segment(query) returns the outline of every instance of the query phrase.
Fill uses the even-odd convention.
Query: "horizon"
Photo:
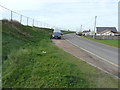
[[[93,17],[97,16],[97,27],[116,27],[117,31],[118,29],[118,4],[119,0],[114,1],[110,0],[100,0],[102,1],[96,0],[65,0],[67,1],[61,0],[46,0],[42,1],[34,0],[35,1],[29,0],[29,3],[28,0],[25,1],[21,0],[14,1],[16,0],[8,0],[10,1],[5,0],[4,1],[0,1],[1,5],[12,10],[21,14],[35,19],[38,21],[44,22],[49,24],[52,25],[59,27],[63,29],[75,31],[80,30],[81,25],[83,26],[82,30],[87,30],[89,29],[94,30],[94,26],[95,18]],[[9,17],[8,15],[7,17],[6,11],[3,10],[3,13],[2,18]]]

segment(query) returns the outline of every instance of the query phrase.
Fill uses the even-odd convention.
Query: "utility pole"
[[[95,16],[95,23],[94,28],[95,36],[97,32],[96,29],[96,22],[97,16]]]
[[[12,20],[12,10],[11,12],[11,22]]]

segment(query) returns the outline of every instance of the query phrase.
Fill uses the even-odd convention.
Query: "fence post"
[[[11,22],[12,20],[12,10],[11,12]]]
[[[28,20],[29,18],[27,16],[27,27],[28,25]]]
[[[34,18],[33,21],[33,25],[31,26],[34,26]]]
[[[22,23],[22,15],[20,15],[20,23]]]

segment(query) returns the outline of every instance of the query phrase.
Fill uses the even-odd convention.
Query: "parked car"
[[[62,34],[64,33],[60,32],[61,35],[64,35]]]
[[[82,36],[82,33],[78,32],[76,32],[76,35]]]
[[[61,39],[61,33],[57,32],[55,32],[52,34],[52,38],[55,39]]]

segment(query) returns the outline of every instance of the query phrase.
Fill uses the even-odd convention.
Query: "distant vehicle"
[[[60,31],[62,30],[56,29],[54,29],[53,33],[57,32],[61,34],[62,35],[64,34]]]
[[[76,32],[76,35],[82,36],[82,33],[78,32]]]
[[[61,33],[59,32],[55,32],[52,34],[52,38],[55,39],[61,39]]]

